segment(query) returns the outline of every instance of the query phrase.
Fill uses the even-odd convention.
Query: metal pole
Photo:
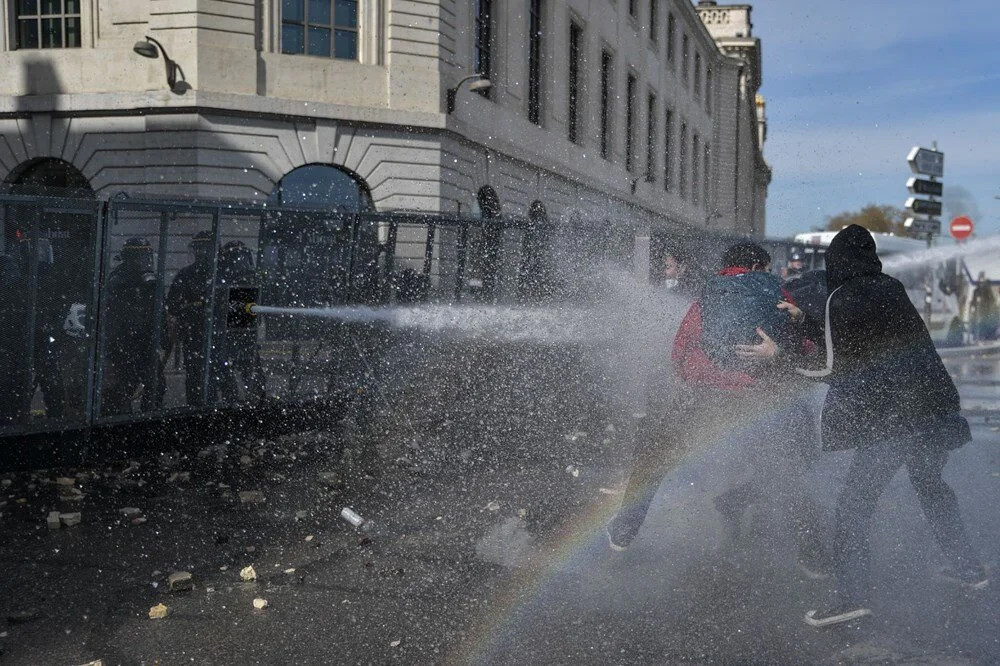
[[[211,268],[209,286],[209,297],[205,314],[205,339],[203,347],[203,358],[202,399],[205,406],[209,406],[210,386],[212,367],[212,354],[214,339],[215,309],[218,267],[220,212],[217,208],[212,215],[212,233]]]

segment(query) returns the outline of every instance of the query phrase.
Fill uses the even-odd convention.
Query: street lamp
[[[491,89],[492,82],[480,73],[476,73],[460,80],[457,85],[447,90],[447,113],[450,114],[455,110],[457,93],[460,87],[467,81],[474,81],[469,86],[470,91]]]
[[[143,57],[154,59],[161,53],[165,62],[167,83],[170,90],[173,91],[177,82],[177,73],[179,68],[176,62],[168,56],[162,44],[153,38],[146,36],[144,41],[136,42],[133,47],[134,52]]]

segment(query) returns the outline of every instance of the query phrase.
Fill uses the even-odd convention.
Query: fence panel
[[[5,296],[0,306],[0,429],[21,432],[71,427],[85,423],[89,414],[94,354],[96,291],[94,273],[99,254],[101,203],[89,197],[68,198],[46,195],[22,195],[7,191],[0,194],[0,217],[3,227],[0,261]]]

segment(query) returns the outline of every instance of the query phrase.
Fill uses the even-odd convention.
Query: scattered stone
[[[97,659],[86,663],[79,666],[104,666],[104,663],[102,659]]]
[[[251,466],[253,463],[253,459],[248,455],[243,454],[239,459],[242,466]]]
[[[241,580],[248,582],[252,582],[257,580],[257,574],[253,566],[249,565],[241,570],[240,573]]]
[[[189,591],[193,589],[193,578],[192,573],[181,571],[172,573],[167,579],[168,587],[168,591],[173,592],[178,592]]]
[[[284,573],[290,575],[295,573],[295,568],[289,568],[284,570]]]
[[[255,598],[253,601],[253,607],[257,610],[262,610],[266,609],[269,605],[268,600],[261,598]]]
[[[262,503],[265,501],[263,493],[259,491],[251,490],[253,491],[240,491],[238,494],[241,504],[255,504]]]
[[[616,432],[616,429],[613,423],[608,423],[606,427],[605,428],[605,432],[608,433],[612,433]]]
[[[121,509],[121,513],[127,518],[134,518],[140,516],[142,513],[141,509],[134,507],[125,507]]]
[[[401,640],[397,639],[390,642],[390,647],[395,648],[400,646],[401,644]]]
[[[7,622],[12,625],[24,624],[39,619],[41,615],[40,611],[36,609],[26,609],[10,615],[6,617]]]
[[[580,475],[580,469],[574,465],[570,464],[565,468],[565,472],[577,479]]]
[[[58,477],[55,481],[56,484],[62,486],[74,486],[76,482],[76,479],[71,477]]]
[[[59,516],[62,523],[65,527],[72,527],[81,523],[82,519],[82,514],[79,512],[73,512],[69,513],[60,513]]]
[[[133,518],[130,522],[134,525],[139,525],[143,524],[147,522],[147,518],[143,516],[138,516],[140,517]]]
[[[527,509],[522,508],[517,511],[519,518],[524,519],[527,517],[528,513]]]
[[[341,512],[340,516],[346,521],[358,528],[362,527],[366,523],[365,519],[349,507],[344,507]]]
[[[251,554],[255,552],[257,547],[253,545],[249,545],[244,547],[245,552],[249,554]]]
[[[4,480],[0,481],[0,485],[4,488],[9,488],[12,484],[12,480],[10,479],[2,479]]]
[[[162,619],[167,616],[169,611],[167,606],[161,603],[150,608],[149,613],[149,618],[154,620],[157,619]]]
[[[303,520],[307,518],[308,516],[308,512],[304,510],[299,510],[301,511],[296,511],[295,515],[295,519],[298,520]]]
[[[603,487],[599,487],[599,493],[607,495],[618,495],[623,493],[624,491],[621,489]]]
[[[487,510],[493,512],[499,511],[501,507],[498,501],[494,500],[488,503],[485,508]]]
[[[25,498],[17,498],[15,501],[16,504],[20,504],[22,505],[27,503],[27,499]]]
[[[47,519],[47,524],[49,529],[60,529],[62,525],[60,517],[60,513],[57,511],[53,511],[48,514]]]
[[[344,485],[343,479],[341,477],[337,472],[319,472],[318,477],[320,483],[329,488],[335,489],[340,488]]]
[[[304,540],[307,542],[309,542],[313,541],[314,537],[314,535],[307,535]]]
[[[177,479],[182,482],[189,482],[191,478],[191,472],[187,471],[182,471],[184,472],[177,473]]]

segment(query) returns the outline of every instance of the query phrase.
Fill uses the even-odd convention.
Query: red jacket
[[[702,336],[700,303],[696,299],[691,305],[682,321],[675,337],[671,357],[675,367],[685,383],[706,387],[725,390],[739,390],[756,385],[758,380],[746,372],[720,368],[713,363],[701,346]],[[718,275],[728,276],[747,273],[750,269],[732,267],[721,270]],[[811,341],[803,340],[803,352],[808,353],[815,347]],[[787,291],[782,290],[783,297],[787,302],[795,303]]]

